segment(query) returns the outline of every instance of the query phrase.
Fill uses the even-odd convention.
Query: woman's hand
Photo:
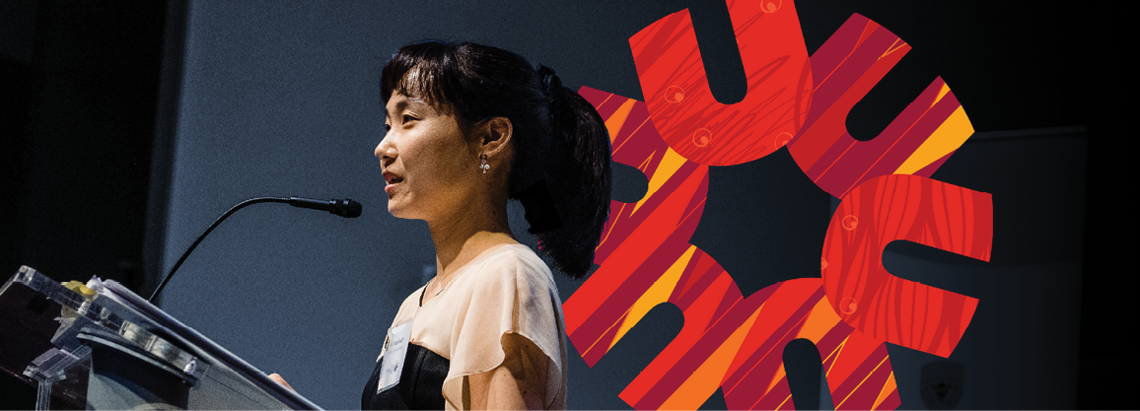
[[[296,392],[291,385],[284,380],[280,375],[276,373],[268,374],[268,378],[287,388],[292,391]]]
[[[549,361],[543,352],[529,340],[512,333],[503,337],[504,362],[498,367],[488,372],[467,377],[467,390],[469,394],[470,403],[465,405],[471,409],[532,410],[545,408],[546,391]]]

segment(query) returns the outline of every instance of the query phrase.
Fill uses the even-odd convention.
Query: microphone
[[[249,205],[267,202],[285,203],[297,207],[321,210],[347,218],[354,218],[360,216],[362,211],[362,204],[350,199],[334,200],[321,200],[299,197],[284,198],[280,197],[259,197],[246,200],[233,207],[216,220],[193,242],[171,269],[147,301],[152,303],[156,297],[163,289],[174,273],[179,268],[189,255],[209,233],[225,219],[236,211]]]
[[[296,207],[327,211],[333,214],[348,218],[360,217],[362,210],[362,204],[350,199],[332,200],[322,200],[300,197],[289,197],[288,204]]]

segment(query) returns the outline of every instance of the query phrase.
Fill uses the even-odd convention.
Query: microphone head
[[[360,216],[362,212],[362,206],[360,203],[350,199],[345,199],[341,200],[334,200],[334,205],[330,211],[334,214],[347,218],[355,218]]]

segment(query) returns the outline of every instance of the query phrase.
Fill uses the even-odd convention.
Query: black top
[[[382,361],[378,361],[371,377],[364,388],[362,396],[361,408],[365,410],[374,410],[389,409],[394,410],[417,409],[431,409],[442,410],[445,406],[444,398],[442,394],[442,386],[449,369],[449,360],[423,347],[409,343],[399,383],[381,392],[376,392],[380,374]]]

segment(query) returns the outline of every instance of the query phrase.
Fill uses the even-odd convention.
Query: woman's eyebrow
[[[403,99],[398,101],[392,111],[389,111],[386,105],[384,109],[385,113],[385,118],[390,118],[393,112],[398,112],[402,111],[405,107],[409,105],[408,101],[407,99]]]

